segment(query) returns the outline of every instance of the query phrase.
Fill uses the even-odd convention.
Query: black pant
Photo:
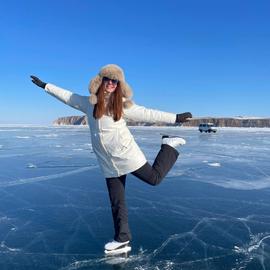
[[[122,175],[122,176],[110,178],[106,178],[107,186],[109,194],[110,199],[115,231],[114,240],[119,242],[123,242],[131,240],[131,235],[128,224],[128,214],[125,199],[125,187],[126,175]],[[159,184],[163,179],[172,167],[176,161],[178,157],[179,153],[172,147],[166,144],[162,144],[161,149],[158,154],[152,166],[147,162],[141,168],[131,173],[135,176],[147,183],[154,186]]]

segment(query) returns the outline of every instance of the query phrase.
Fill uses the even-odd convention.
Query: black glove
[[[189,119],[187,118],[192,118],[192,114],[190,112],[186,112],[181,114],[176,114],[176,123],[181,123],[189,121]]]
[[[32,82],[38,86],[44,89],[45,89],[46,83],[40,80],[38,77],[31,75],[30,77],[32,78]]]

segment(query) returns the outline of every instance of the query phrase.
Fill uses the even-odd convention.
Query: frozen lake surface
[[[115,258],[105,257],[103,253],[103,245],[113,237],[113,227],[105,181],[100,171],[91,146],[90,135],[87,127],[48,127],[0,126],[0,269],[54,270],[95,269],[132,269],[136,270],[181,269],[230,269],[249,270],[270,269],[270,129],[239,129],[227,128],[219,129],[216,134],[200,134],[196,128],[166,127],[135,127],[130,130],[150,162],[154,160],[160,146],[160,133],[177,134],[186,139],[187,143],[181,150],[180,156],[176,164],[161,184],[156,187],[149,186],[132,176],[128,176],[126,188],[130,227],[133,235],[132,250],[128,258],[119,257]]]

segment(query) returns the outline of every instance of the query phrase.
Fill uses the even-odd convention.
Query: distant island
[[[257,127],[261,128],[266,127],[270,127],[270,118],[248,117],[244,117],[238,116],[240,117],[233,117],[229,118],[225,117],[220,118],[212,117],[197,117],[192,119],[188,122],[182,126],[193,126],[197,127],[200,123],[212,123],[218,127]],[[87,118],[86,116],[68,116],[66,117],[61,117],[53,121],[53,125],[88,125]],[[127,121],[128,126],[175,126],[175,124],[157,123],[135,122],[131,121]]]

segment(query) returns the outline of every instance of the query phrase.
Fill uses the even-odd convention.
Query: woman
[[[100,166],[105,176],[110,199],[115,232],[114,240],[105,245],[105,249],[110,251],[121,247],[129,243],[131,236],[128,224],[128,216],[125,201],[125,185],[126,175],[130,173],[147,183],[151,185],[158,185],[175,163],[179,154],[175,147],[185,144],[185,140],[178,137],[168,137],[162,138],[162,143],[161,148],[152,166],[147,161],[144,155],[136,143],[127,126],[125,119],[136,121],[153,122],[182,123],[192,117],[191,113],[175,114],[144,108],[133,103],[131,99],[132,95],[132,90],[126,82],[123,71],[118,65],[110,64],[101,68],[99,74],[91,80],[89,85],[90,97],[75,94],[49,83],[45,83],[35,76],[31,76],[32,82],[41,87],[50,94],[66,104],[76,109],[81,111],[87,115],[91,136],[92,146]]]

